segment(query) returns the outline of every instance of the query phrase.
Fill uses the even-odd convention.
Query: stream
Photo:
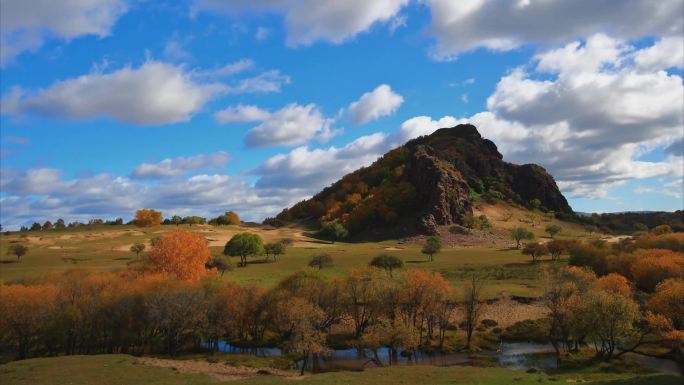
[[[550,344],[519,342],[502,342],[499,351],[481,351],[477,355],[487,357],[494,357],[501,366],[520,370],[536,369],[541,371],[556,368],[556,360],[553,354],[554,350]],[[316,373],[345,370],[352,371],[358,371],[376,366],[372,350],[353,349],[334,349],[323,355],[317,355],[315,359],[310,359],[306,369]],[[473,364],[473,358],[467,353],[440,353],[420,352],[410,355],[405,355],[400,351],[391,352],[389,348],[382,348],[377,350],[379,361],[384,365],[420,365],[453,366],[458,365],[467,366]],[[623,358],[652,370],[668,374],[683,375],[677,363],[672,360],[642,355],[635,353],[626,353]],[[220,342],[218,348],[220,352],[250,354],[262,357],[280,356],[284,353],[278,348],[264,348],[238,347],[226,342]],[[295,368],[300,368],[301,362]]]

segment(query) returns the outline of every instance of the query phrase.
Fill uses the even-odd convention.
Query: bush
[[[635,253],[636,259],[631,268],[631,273],[637,287],[647,292],[653,292],[659,283],[669,278],[684,278],[684,256],[666,249],[652,249],[648,250],[640,250]]]
[[[550,320],[547,318],[540,318],[542,319],[520,321],[506,328],[503,332],[501,336],[503,340],[511,341],[530,342],[537,342],[544,343],[548,342],[548,337],[550,329]]]
[[[568,264],[572,266],[589,267],[598,275],[604,275],[608,273],[607,262],[607,257],[610,253],[610,249],[600,248],[595,245],[587,244],[578,244],[570,248]]]
[[[330,267],[334,266],[332,257],[326,253],[323,253],[312,256],[308,265],[313,268],[321,269]]]

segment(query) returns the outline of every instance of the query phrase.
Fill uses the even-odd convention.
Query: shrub
[[[322,254],[317,254],[312,256],[310,260],[308,265],[311,267],[316,268],[320,270],[324,268],[331,267],[333,266],[333,259],[329,254],[325,253],[320,253]]]
[[[666,249],[651,249],[647,250],[640,250],[635,253],[636,259],[631,268],[631,273],[637,287],[647,292],[653,292],[658,284],[668,278],[684,278],[684,256]]]

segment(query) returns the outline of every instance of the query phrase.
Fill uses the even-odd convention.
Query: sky
[[[680,0],[458,0],[197,0],[175,1],[129,0],[2,0],[0,12],[0,222],[6,229],[59,218],[67,220],[131,218],[136,209],[147,207],[163,210],[164,215],[213,215],[233,209],[245,219],[258,221],[318,192],[348,172],[370,164],[389,149],[440,128],[468,122],[476,125],[483,136],[494,141],[507,162],[540,164],[550,172],[576,212],[683,209],[684,161],[684,3]]]

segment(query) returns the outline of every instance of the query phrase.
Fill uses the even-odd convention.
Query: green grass
[[[369,369],[362,372],[340,372],[309,375],[300,380],[295,380],[272,376],[261,376],[229,383],[234,384],[255,384],[266,385],[299,384],[307,385],[312,384],[328,385],[359,384],[387,385],[394,384],[419,384],[423,385],[452,384],[504,385],[515,384],[525,385],[540,384],[553,384],[582,381],[586,383],[609,385],[670,385],[681,384],[681,377],[662,375],[642,375],[630,373],[585,372],[551,375],[488,367],[445,367],[423,366],[402,366],[389,368]],[[160,368],[133,364],[135,358],[130,355],[113,355],[73,356],[32,359],[13,362],[0,366],[0,382],[4,385],[65,385],[132,385],[145,384],[174,385],[178,384],[199,385],[220,383],[204,374],[180,374],[169,368]]]
[[[217,227],[181,226],[196,231],[200,231],[213,242],[211,250],[214,255],[222,254],[222,245],[232,234],[243,231],[257,232],[267,241],[289,238],[297,240],[296,246],[288,248],[287,253],[276,262],[265,263],[262,257],[250,258],[248,267],[234,269],[225,273],[224,279],[246,284],[271,287],[288,275],[306,267],[312,254],[326,252],[333,257],[335,267],[323,269],[323,274],[330,277],[343,275],[348,268],[367,265],[373,257],[381,253],[391,253],[401,258],[405,263],[405,269],[422,268],[441,272],[452,284],[459,285],[475,272],[485,280],[485,295],[490,298],[498,297],[504,292],[521,296],[537,296],[543,292],[538,279],[539,265],[531,264],[528,257],[522,255],[516,250],[495,248],[444,248],[431,263],[420,251],[420,245],[400,243],[395,240],[379,242],[353,243],[340,242],[333,244],[302,236],[302,230],[294,228],[270,229],[227,226]],[[76,268],[97,271],[112,271],[126,268],[127,264],[135,261],[136,257],[127,247],[133,243],[144,243],[166,231],[173,230],[176,226],[162,226],[142,229],[132,226],[103,226],[55,231],[15,233],[0,236],[0,281],[7,283],[29,281],[51,273],[57,273]],[[30,252],[19,261],[6,253],[11,242],[26,242]]]

